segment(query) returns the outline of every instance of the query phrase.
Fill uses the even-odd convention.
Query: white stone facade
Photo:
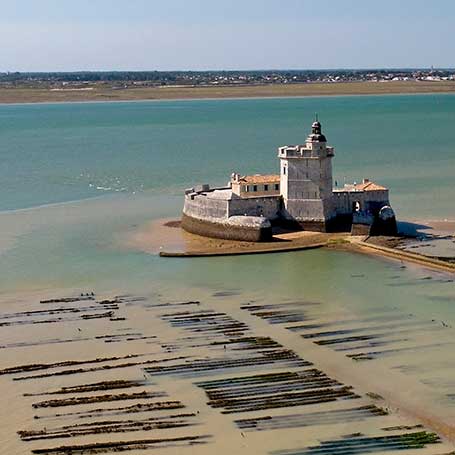
[[[284,206],[283,216],[287,219],[296,221],[300,223],[325,223],[335,216],[332,200],[332,166],[331,161],[334,154],[334,148],[327,146],[325,137],[322,133],[320,123],[316,121],[312,126],[312,132],[308,137],[304,145],[286,146],[278,148],[278,157],[280,161],[280,183]]]
[[[299,225],[305,229],[320,230],[346,229],[346,223],[351,224],[357,220],[373,220],[377,218],[381,210],[390,206],[388,189],[367,180],[360,184],[346,185],[341,189],[333,189],[332,172],[332,159],[334,155],[334,148],[327,145],[326,139],[322,132],[321,124],[317,121],[312,124],[312,131],[303,145],[285,146],[278,148],[278,156],[280,163],[280,175],[261,175],[241,176],[236,173],[232,174],[229,186],[225,188],[211,189],[205,184],[198,190],[192,189],[186,191],[185,198],[184,215],[195,219],[213,222],[224,222],[232,217],[256,217],[274,222],[280,221]]]

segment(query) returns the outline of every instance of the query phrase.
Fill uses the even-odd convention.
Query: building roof
[[[248,184],[260,184],[275,183],[279,183],[280,181],[280,175],[276,174],[270,175],[263,175],[258,174],[254,175],[241,176],[238,181],[240,182]]]
[[[387,190],[387,188],[381,185],[375,183],[368,180],[365,180],[363,183],[354,185],[355,190],[362,191],[383,191]]]
[[[368,179],[364,179],[362,183],[356,184],[345,184],[343,188],[339,189],[334,189],[334,191],[338,193],[343,192],[361,192],[384,191],[388,191],[388,188],[385,187],[374,182],[369,181]]]

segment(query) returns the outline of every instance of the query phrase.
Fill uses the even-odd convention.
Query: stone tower
[[[331,161],[334,154],[334,148],[327,146],[326,138],[322,133],[321,125],[317,119],[312,125],[312,132],[307,138],[304,145],[286,146],[278,148],[278,156],[280,160],[280,187],[284,205],[283,215],[288,221],[299,223],[304,229],[326,231],[328,222],[334,217],[332,177],[332,168]]]

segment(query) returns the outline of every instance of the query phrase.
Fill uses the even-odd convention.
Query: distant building
[[[183,228],[191,232],[207,236],[231,239],[255,241],[265,240],[271,237],[272,225],[280,225],[295,229],[303,229],[317,231],[350,231],[355,234],[396,234],[396,224],[394,212],[390,206],[388,189],[365,178],[361,184],[346,185],[342,188],[333,188],[332,173],[332,159],[335,153],[333,147],[328,146],[319,121],[312,123],[312,130],[304,144],[279,147],[280,175],[256,175],[242,176],[236,173],[232,174],[228,187],[210,189],[207,185],[186,190],[182,221]]]

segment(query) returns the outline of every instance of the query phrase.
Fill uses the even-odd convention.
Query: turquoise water
[[[225,100],[26,105],[0,106],[0,150],[2,162],[0,169],[0,210],[11,210],[45,204],[83,199],[110,193],[124,192],[130,194],[149,190],[156,194],[181,194],[182,189],[197,182],[225,183],[231,172],[277,172],[276,148],[280,145],[303,142],[315,113],[318,112],[329,142],[337,148],[334,166],[335,179],[341,184],[345,181],[358,181],[363,177],[371,177],[390,187],[393,204],[400,216],[446,218],[454,215],[455,186],[453,180],[455,132],[455,95],[414,95],[409,96],[334,97],[316,98]]]
[[[0,106],[0,187],[0,304],[4,309],[17,300],[28,302],[16,294],[31,290],[36,295],[64,296],[81,292],[131,293],[155,298],[159,293],[161,301],[201,300],[222,312],[239,311],[240,304],[255,302],[275,304],[285,302],[318,302],[322,305],[304,307],[310,324],[328,323],[327,327],[353,330],[353,334],[378,336],[379,344],[336,344],[332,354],[343,356],[359,350],[379,351],[378,358],[371,361],[386,382],[390,371],[401,373],[434,391],[434,405],[441,404],[452,422],[455,365],[452,361],[455,320],[455,285],[453,277],[380,258],[327,249],[287,253],[211,258],[163,258],[132,249],[124,240],[148,221],[180,216],[183,188],[196,182],[223,183],[234,169],[243,172],[276,172],[275,150],[278,145],[304,141],[314,112],[318,111],[330,143],[337,147],[334,165],[337,180],[358,180],[365,175],[391,187],[393,205],[400,218],[455,218],[455,159],[453,155],[455,96],[428,96],[348,97],[331,98],[45,105]],[[287,324],[272,329],[258,327],[258,334],[276,336]],[[227,297],[218,296],[224,290]]]
[[[318,112],[328,139],[336,148],[334,167],[336,180],[358,180],[366,175],[390,187],[393,204],[400,218],[455,218],[454,152],[455,136],[455,97],[450,95],[426,95],[422,96],[394,96],[190,101],[0,106],[1,190],[0,284],[2,292],[39,287],[119,288],[137,291],[153,284],[176,288],[231,289],[281,298],[306,297],[363,309],[398,305],[407,312],[410,307],[428,317],[438,315],[455,320],[451,305],[455,300],[454,284],[435,275],[432,280],[420,280],[429,273],[411,267],[404,270],[389,262],[345,253],[326,251],[217,259],[167,260],[151,255],[126,249],[118,240],[150,219],[179,216],[183,188],[197,182],[224,183],[233,170],[244,172],[273,172],[277,170],[276,146],[304,141],[314,114]]]

